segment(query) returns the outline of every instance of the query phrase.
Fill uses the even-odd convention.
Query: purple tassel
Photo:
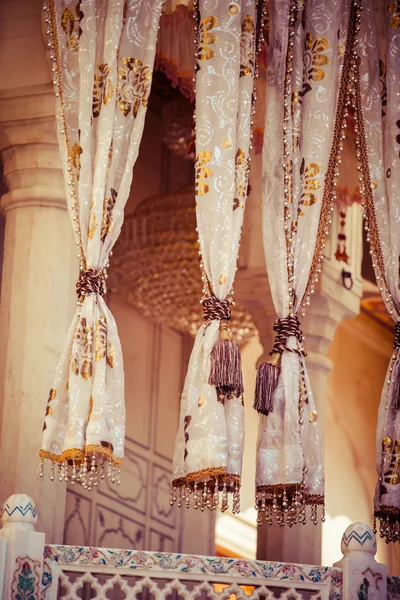
[[[236,342],[230,340],[229,331],[227,325],[224,321],[221,321],[220,328],[220,334],[221,338],[213,347],[210,356],[211,368],[208,383],[215,386],[217,391],[218,401],[224,404],[226,400],[234,398],[240,398],[244,392],[243,383],[241,357],[239,348]]]
[[[277,352],[273,353],[268,361],[262,363],[258,366],[256,380],[255,398],[253,408],[261,414],[268,415],[273,409],[273,396],[278,384],[281,369],[280,364],[281,354]]]

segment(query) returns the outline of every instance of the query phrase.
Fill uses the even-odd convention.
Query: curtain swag
[[[394,349],[388,368],[386,379],[382,392],[378,416],[376,446],[376,465],[378,476],[374,501],[374,529],[379,520],[380,534],[387,542],[400,541],[400,293],[399,285],[400,247],[399,191],[400,187],[400,8],[397,2],[383,3],[378,0],[363,0],[363,9],[355,72],[355,83],[351,98],[354,113],[357,149],[358,168],[360,175],[360,193],[364,210],[365,228],[370,246],[373,265],[378,286],[387,309],[394,322]]]
[[[261,415],[258,441],[256,479],[256,504],[259,522],[286,524],[306,523],[306,506],[311,506],[311,521],[317,523],[319,505],[321,520],[325,520],[323,460],[317,413],[306,367],[300,319],[304,317],[319,279],[331,215],[337,200],[337,184],[348,114],[349,92],[353,84],[355,39],[359,28],[360,6],[357,0],[335,0],[325,4],[322,15],[318,1],[272,0],[270,4],[270,44],[267,55],[267,89],[263,158],[263,230],[265,255],[270,286],[277,317],[274,327],[276,338],[268,361],[258,367],[254,407]]]
[[[123,222],[123,211],[130,192],[132,170],[137,158],[151,85],[157,33],[163,0],[89,1],[46,0],[44,7],[56,100],[56,123],[69,212],[78,249],[79,277],[76,286],[78,305],[70,327],[47,403],[40,454],[42,464],[40,476],[44,476],[44,459],[51,460],[50,479],[54,479],[57,466],[59,479],[80,483],[89,490],[107,475],[112,483],[119,483],[120,464],[123,457],[125,428],[124,379],[121,348],[115,321],[104,300],[109,260]]]
[[[194,12],[196,23],[195,29],[196,145],[195,184],[197,227],[201,257],[204,323],[198,332],[190,360],[181,402],[180,422],[174,454],[171,502],[190,507],[191,497],[194,508],[214,509],[219,505],[221,492],[221,510],[228,509],[228,494],[233,493],[233,513],[240,511],[239,495],[244,437],[243,387],[239,347],[231,338],[229,323],[233,301],[233,286],[247,194],[251,143],[251,123],[254,112],[255,83],[257,75],[256,55],[260,44],[262,16],[261,2],[243,0],[233,3],[217,0],[212,5],[206,0],[199,0]]]

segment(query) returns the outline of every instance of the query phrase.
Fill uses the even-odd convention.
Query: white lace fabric
[[[79,252],[81,277],[88,273],[95,278],[90,285],[102,284],[92,293],[85,287],[73,319],[57,369],[47,408],[40,456],[61,463],[68,460],[82,461],[86,456],[108,459],[118,465],[124,454],[125,417],[123,361],[116,324],[102,297],[110,253],[119,235],[132,180],[132,170],[138,156],[151,84],[158,26],[163,0],[128,0],[124,2],[49,0],[48,9],[54,71],[57,82],[57,129],[69,210]]]
[[[256,47],[256,1],[246,0],[230,3],[220,0],[212,2],[200,0],[198,4],[199,20],[196,56],[196,204],[197,224],[204,276],[205,296],[211,292],[220,300],[224,300],[231,292],[235,274],[244,210],[247,194],[249,148]],[[210,352],[219,338],[219,320],[215,319],[200,328],[195,341],[182,396],[180,418],[173,463],[173,479],[175,485],[187,485],[216,477],[229,483],[240,481],[244,436],[244,412],[241,398],[231,398],[223,405],[218,401],[216,388],[208,383],[210,368]]]
[[[399,200],[400,178],[400,7],[395,3],[382,3],[377,0],[363,0],[363,11],[358,52],[360,57],[360,91],[372,200],[366,207],[373,258],[378,284],[388,311],[395,324],[400,322],[399,260],[400,253],[400,204]],[[381,532],[388,540],[399,539],[399,526],[397,532],[389,530],[392,520],[398,521],[400,512],[400,415],[398,400],[398,390],[400,359],[399,339],[397,340],[382,391],[378,417],[376,447],[376,465],[378,477],[374,503],[376,516],[381,517]]]
[[[308,285],[321,214],[325,181],[332,144],[337,104],[347,32],[350,6],[350,0],[337,0],[322,4],[313,0],[295,5],[288,0],[270,2],[270,44],[268,49],[266,82],[267,86],[263,157],[263,237],[268,276],[277,318],[287,318],[290,313],[301,316],[304,303],[308,305],[310,301]],[[324,496],[324,478],[322,449],[316,410],[306,366],[307,361],[301,354],[286,351],[282,354],[280,379],[273,397],[273,407],[267,416],[260,416],[256,478],[256,487],[261,491],[304,485],[306,497],[318,503]],[[295,337],[289,337],[287,344],[290,349],[299,348]],[[291,195],[284,177],[289,171],[291,178]],[[285,80],[288,76],[290,81],[289,92],[285,97]],[[288,273],[288,257],[293,263],[293,274]],[[293,35],[290,34],[291,16],[293,20]],[[293,39],[293,47],[288,49],[289,39]],[[287,144],[287,153],[285,157],[283,139]]]

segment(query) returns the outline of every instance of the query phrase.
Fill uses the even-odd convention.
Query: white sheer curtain
[[[266,111],[263,156],[263,231],[266,262],[273,301],[278,318],[275,324],[276,340],[268,362],[259,366],[257,377],[255,407],[261,414],[259,431],[256,482],[259,523],[263,516],[269,523],[275,517],[281,525],[306,521],[306,504],[311,505],[311,521],[317,522],[317,505],[324,505],[324,471],[317,413],[307,371],[300,324],[300,320],[311,300],[320,274],[324,248],[336,196],[338,169],[347,114],[346,102],[356,26],[356,3],[349,0],[333,0],[323,6],[315,0],[300,3],[288,0],[272,0],[270,4],[270,45],[268,49]]]
[[[77,286],[78,304],[58,367],[47,405],[40,457],[51,461],[50,479],[54,479],[54,466],[58,463],[60,478],[78,481],[89,488],[97,483],[98,476],[103,477],[104,461],[108,461],[108,474],[113,482],[118,481],[119,466],[124,453],[125,414],[124,397],[124,378],[121,349],[116,324],[104,301],[109,256],[122,226],[124,207],[129,195],[133,169],[138,153],[151,85],[157,33],[162,4],[162,0],[71,1],[67,0],[47,0],[45,8],[57,101],[57,129],[69,210],[79,252],[80,274]]]
[[[190,360],[181,403],[181,415],[174,456],[172,500],[189,504],[192,491],[195,508],[215,508],[219,502],[218,492],[222,491],[222,510],[228,507],[228,493],[233,492],[233,512],[239,511],[239,494],[244,435],[242,379],[239,350],[229,336],[228,324],[233,296],[232,288],[235,274],[248,182],[250,132],[256,51],[257,10],[255,0],[230,3],[220,0],[211,3],[206,0],[200,0],[198,4],[198,19],[196,53],[196,210],[204,288],[202,301],[206,323],[198,332]]]
[[[374,502],[374,513],[380,524],[380,534],[388,541],[400,541],[400,291],[399,269],[400,265],[400,35],[400,6],[398,2],[382,3],[377,0],[363,0],[363,9],[359,48],[360,66],[357,70],[356,86],[352,98],[355,108],[355,112],[359,167],[362,180],[360,190],[365,210],[367,233],[370,243],[377,282],[388,311],[394,322],[394,350],[382,392],[378,418],[376,448],[376,464],[378,476]]]

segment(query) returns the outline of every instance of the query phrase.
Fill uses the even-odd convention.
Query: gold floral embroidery
[[[400,0],[395,0],[389,4],[388,8],[389,12],[393,14],[390,21],[390,27],[394,29],[399,29],[400,27]]]
[[[251,76],[253,75],[255,60],[255,27],[253,18],[249,15],[247,15],[242,22],[240,50],[240,77],[245,76]]]
[[[102,104],[108,105],[113,95],[113,87],[110,76],[110,69],[109,65],[105,63],[97,66],[97,73],[94,77],[93,100],[92,108],[93,118],[99,117]]]
[[[400,440],[392,440],[391,436],[386,436],[382,442],[382,483],[386,483],[392,485],[396,485],[400,484]]]
[[[66,35],[68,39],[67,44],[68,49],[72,52],[77,51],[79,46],[79,40],[81,36],[82,32],[80,25],[80,23],[84,15],[82,11],[80,10],[81,0],[79,0],[75,8],[75,17],[69,8],[65,9],[61,18],[61,27]]]
[[[117,192],[112,187],[110,190],[110,197],[104,197],[103,210],[102,224],[101,231],[101,242],[104,242],[107,235],[111,232],[113,227],[113,223],[112,212],[116,202],[117,196]]]
[[[83,151],[81,147],[78,143],[74,143],[72,147],[69,151],[68,153],[69,163],[72,168],[77,171],[77,180],[79,180],[79,173],[81,166],[81,164],[80,157]]]
[[[88,419],[89,421],[92,413],[93,407],[93,399],[91,395],[89,402],[88,415]]]
[[[115,364],[116,353],[113,345],[107,338],[107,332],[108,334],[107,326],[106,317],[102,315],[95,325],[95,359],[97,363],[104,358],[106,358],[106,362],[109,367],[113,368]]]
[[[204,18],[198,27],[197,38],[197,42],[196,46],[197,48],[195,56],[197,60],[208,60],[212,58],[216,55],[214,50],[208,46],[218,43],[218,37],[213,33],[209,32],[217,26],[218,22],[217,17],[211,15]],[[197,64],[197,69],[201,68]]]
[[[149,92],[151,87],[152,77],[151,69],[147,65],[143,65],[141,60],[130,57],[122,57],[121,60],[124,66],[118,67],[118,79],[117,94],[120,111],[126,118],[132,109],[133,116],[135,119],[141,106],[147,108]]]
[[[206,194],[209,190],[209,185],[203,180],[212,177],[212,170],[208,167],[204,166],[211,160],[212,155],[211,151],[205,150],[201,152],[197,157],[195,169],[195,195],[201,196]]]
[[[248,183],[248,162],[245,157],[245,153],[242,148],[238,148],[235,159],[235,184],[236,196],[234,202],[233,210],[236,210],[238,208],[243,208],[243,201],[245,200],[247,191]]]
[[[238,8],[237,4],[231,3],[228,10],[229,14],[232,14],[230,15],[235,16],[239,11],[239,6]]]
[[[200,396],[198,400],[198,407],[203,407],[205,404],[205,398],[202,396]]]
[[[329,63],[329,58],[324,53],[328,47],[328,40],[324,38],[317,38],[314,43],[312,33],[307,33],[305,43],[305,48],[303,58],[303,86],[301,94],[303,96],[312,89],[309,81],[320,81],[326,77],[325,71],[321,68]]]
[[[95,239],[94,238],[95,234],[98,227],[97,217],[96,216],[93,209],[94,207],[94,202],[92,202],[89,219],[88,236],[89,240]]]
[[[70,357],[70,364],[71,370],[77,377],[79,373],[84,380],[88,380],[92,375],[93,338],[93,328],[88,326],[87,325],[86,318],[80,317],[74,333]]]
[[[53,414],[53,410],[50,404],[56,397],[56,390],[52,388],[50,390],[48,399],[45,413],[45,417],[54,415]],[[47,427],[45,420],[44,422],[42,431],[44,431]]]
[[[318,202],[318,198],[314,192],[321,188],[321,182],[316,179],[320,173],[320,165],[317,163],[311,163],[305,167],[305,159],[303,158],[301,165],[300,171],[302,186],[302,190],[300,202],[300,205],[304,206],[311,206]],[[299,206],[298,211],[299,216],[305,215],[302,211],[301,206]]]

